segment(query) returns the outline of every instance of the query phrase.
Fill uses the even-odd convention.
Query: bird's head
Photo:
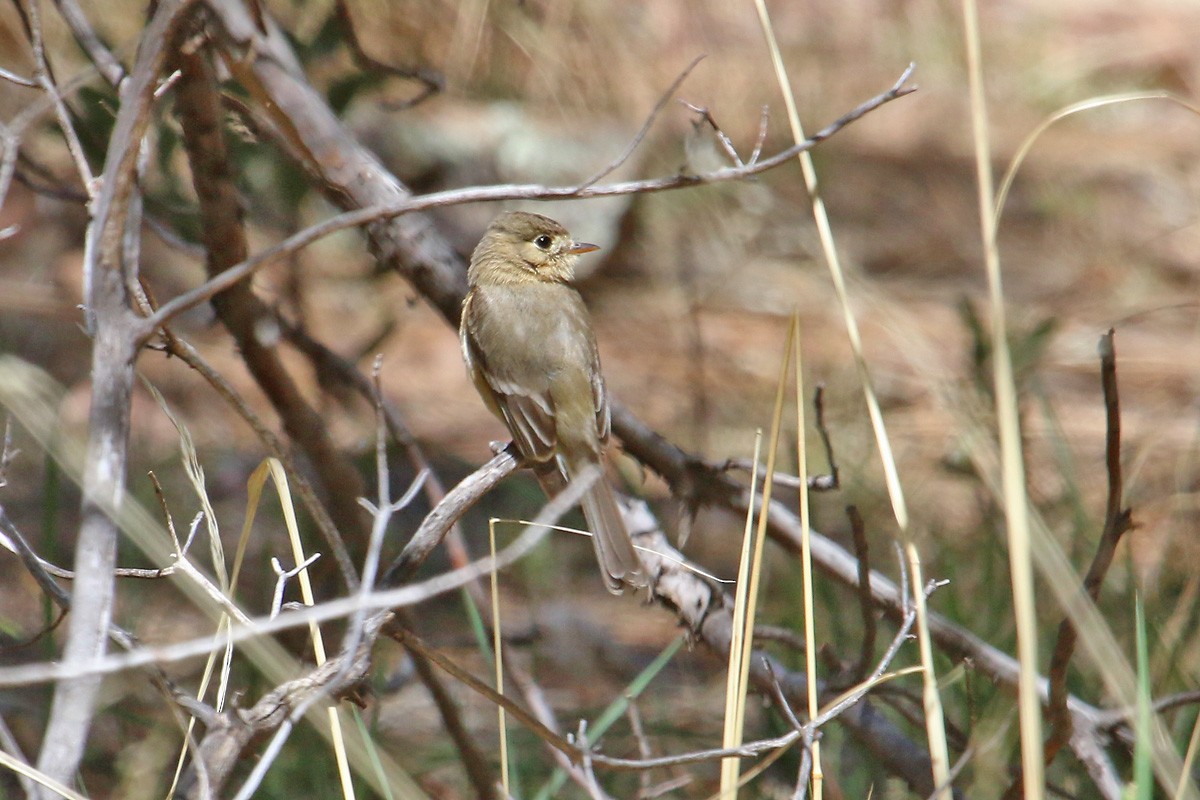
[[[501,213],[491,224],[473,253],[469,275],[470,283],[514,283],[531,281],[569,282],[573,277],[577,255],[599,249],[596,245],[574,241],[567,230],[558,222],[542,215],[519,211]]]

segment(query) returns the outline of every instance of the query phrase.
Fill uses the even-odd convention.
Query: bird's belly
[[[478,332],[477,341],[484,346],[483,354],[493,375],[501,380],[518,382],[527,387],[545,390],[556,376],[585,362],[561,317],[546,312],[547,303],[540,302],[536,292],[528,292],[532,287],[524,287],[526,291],[519,293],[501,291],[487,294],[488,313]]]

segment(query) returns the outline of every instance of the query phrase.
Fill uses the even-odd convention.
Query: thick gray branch
[[[155,85],[171,33],[189,0],[163,0],[143,34],[134,73],[121,92],[122,103],[106,157],[102,188],[96,203],[88,235],[91,246],[85,270],[91,278],[87,310],[90,329],[94,331],[92,362],[92,399],[83,480],[82,518],[74,563],[76,579],[62,662],[68,664],[87,663],[104,654],[111,618],[118,531],[113,519],[124,495],[131,398],[137,330],[127,291],[137,266],[123,263],[124,238],[135,176],[138,148],[147,127]],[[100,680],[94,676],[62,681],[56,687],[38,765],[45,774],[70,786],[88,737]],[[55,796],[43,789],[41,797]]]

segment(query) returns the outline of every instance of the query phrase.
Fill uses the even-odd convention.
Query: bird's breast
[[[590,368],[593,348],[591,331],[582,302],[573,288],[562,284],[539,283],[514,286],[481,286],[475,288],[468,322],[474,339],[488,365],[489,370],[502,379],[520,381],[533,389],[533,384],[545,385],[565,371]]]

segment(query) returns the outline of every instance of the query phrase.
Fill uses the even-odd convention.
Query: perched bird
[[[505,212],[493,221],[474,251],[468,274],[470,289],[462,309],[460,336],[466,366],[485,404],[508,426],[520,455],[531,465],[550,494],[589,466],[601,464],[610,429],[610,413],[594,335],[584,302],[570,283],[578,255],[599,249],[595,245],[574,241],[563,226],[548,217],[526,212]],[[611,487],[601,477],[581,500],[605,583],[610,592],[621,593],[622,585],[645,586],[645,569],[632,544]]]

